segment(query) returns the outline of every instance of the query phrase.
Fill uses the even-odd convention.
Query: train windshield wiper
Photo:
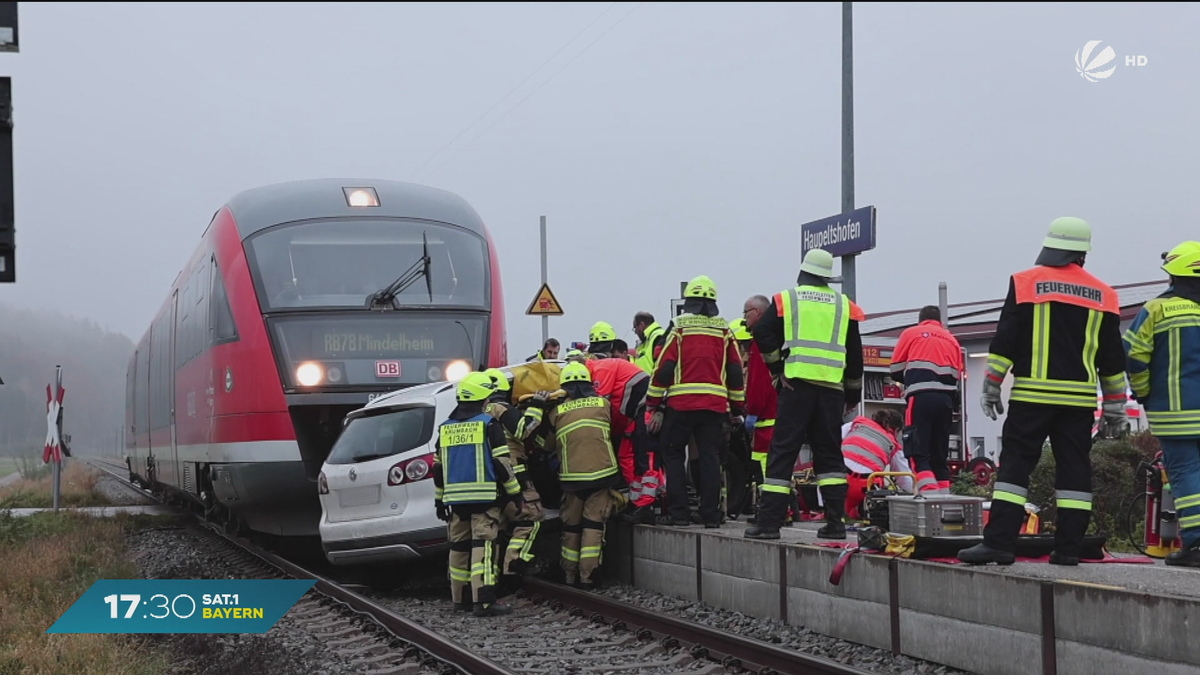
[[[429,255],[426,233],[422,232],[423,246],[423,256],[390,285],[374,293],[369,299],[370,309],[394,308],[394,302],[397,296],[416,282],[421,277],[425,278],[430,303],[433,303],[431,271],[431,259]]]

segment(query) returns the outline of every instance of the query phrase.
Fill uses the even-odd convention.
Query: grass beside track
[[[139,578],[137,567],[126,557],[125,534],[146,518],[93,518],[73,513],[42,513],[16,518],[0,510],[0,620],[0,675],[152,675],[169,670],[170,660],[164,652],[153,648],[142,636],[103,634],[48,634],[44,633],[96,580],[108,578]]]
[[[94,489],[100,476],[99,472],[77,460],[71,460],[66,464],[61,477],[60,507],[85,507],[110,505],[110,501]],[[0,488],[0,509],[9,508],[49,508],[53,506],[53,479],[51,473],[32,479],[22,479]]]

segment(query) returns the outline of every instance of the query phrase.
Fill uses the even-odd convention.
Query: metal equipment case
[[[983,498],[955,495],[931,495],[927,496],[891,496],[886,498],[888,505],[888,528],[891,533],[924,537],[977,537],[983,534]]]

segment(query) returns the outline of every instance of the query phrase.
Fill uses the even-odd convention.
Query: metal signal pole
[[[843,3],[842,22],[842,204],[841,213],[849,213],[855,210],[854,179],[853,72],[852,29],[852,2],[847,1]],[[852,300],[856,300],[856,254],[842,256],[842,292]]]

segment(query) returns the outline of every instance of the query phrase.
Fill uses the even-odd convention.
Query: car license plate
[[[375,365],[375,373],[377,378],[397,378],[401,376],[401,365],[399,360],[391,360],[389,361],[377,361]]]

